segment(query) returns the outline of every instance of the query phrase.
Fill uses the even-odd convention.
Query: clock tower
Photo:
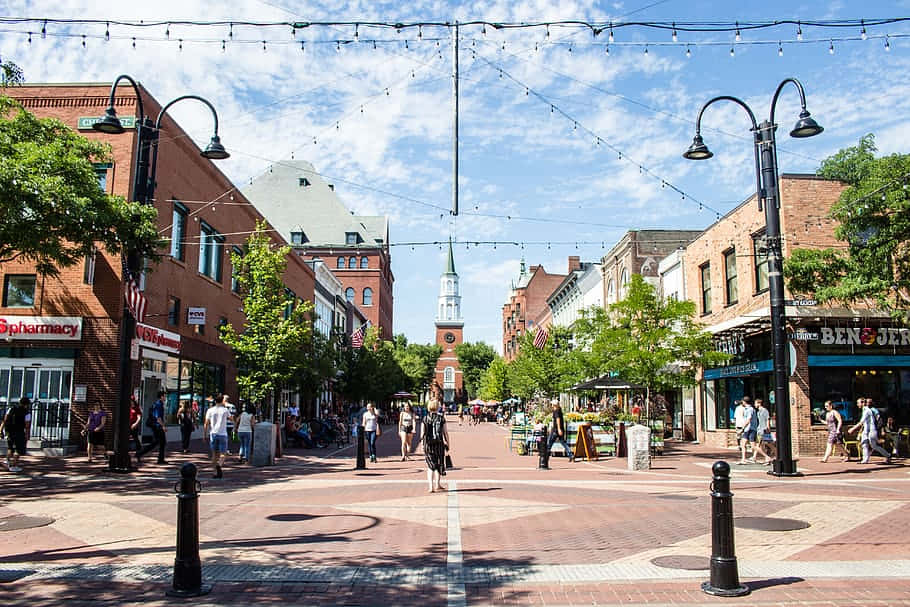
[[[446,406],[463,401],[463,377],[455,351],[455,347],[463,342],[463,321],[460,308],[459,279],[455,269],[454,259],[451,238],[449,244],[446,271],[441,275],[435,326],[436,344],[442,347],[442,353],[437,363],[435,371],[434,391],[441,402]]]

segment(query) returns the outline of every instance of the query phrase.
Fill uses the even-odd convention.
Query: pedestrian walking
[[[134,444],[135,453],[138,453],[142,446],[141,443],[141,432],[142,410],[137,400],[134,396],[130,396],[130,412],[129,416],[130,430],[130,436]]]
[[[148,453],[157,446],[158,448],[158,454],[157,463],[163,465],[168,463],[165,459],[165,452],[167,440],[166,434],[165,411],[165,407],[164,400],[166,395],[166,391],[158,391],[156,400],[151,407],[146,418],[146,426],[151,429],[153,433],[153,440],[141,450],[136,452],[137,463],[141,462],[141,457]]]
[[[742,450],[744,440],[743,436],[746,422],[746,410],[747,406],[751,407],[750,397],[746,396],[743,400],[736,401],[736,406],[734,412],[734,424],[736,435],[737,446]],[[744,453],[742,459],[745,459]]]
[[[872,398],[859,398],[858,403],[862,408],[862,414],[858,423],[851,427],[848,432],[852,434],[862,425],[862,431],[860,440],[862,448],[862,459],[859,463],[868,464],[871,460],[871,452],[874,451],[885,457],[887,465],[891,463],[891,455],[883,448],[878,443],[880,418],[877,410],[872,406]]]
[[[398,424],[399,435],[401,440],[401,449],[402,461],[407,461],[412,450],[412,440],[415,428],[414,421],[414,416],[411,404],[409,402],[405,404],[403,409],[399,415]]]
[[[427,467],[427,477],[429,485],[428,492],[443,491],[447,488],[441,484],[441,477],[446,475],[446,465],[445,458],[450,444],[446,426],[445,416],[439,410],[439,403],[434,400],[428,404],[428,413],[423,422],[423,436],[425,459]]]
[[[562,409],[557,399],[551,400],[552,410],[552,423],[549,437],[546,446],[548,454],[554,443],[559,442],[563,448],[570,464],[574,462],[574,456],[566,441],[567,432]]]
[[[31,415],[30,410],[31,401],[26,397],[21,397],[17,404],[16,401],[8,408],[0,425],[0,439],[6,434],[8,447],[6,465],[10,472],[21,472],[20,457],[26,456],[27,446],[27,440],[30,430]]]
[[[362,417],[362,424],[367,441],[370,461],[377,462],[376,449],[376,438],[381,435],[381,428],[378,415],[372,403],[368,403],[367,408]]]
[[[214,471],[212,478],[223,478],[222,466],[224,455],[227,451],[228,441],[228,435],[227,424],[230,413],[226,405],[228,396],[224,395],[216,401],[215,405],[206,412],[203,431],[204,435],[208,435],[211,448]]]
[[[177,413],[177,420],[181,433],[181,444],[183,453],[188,453],[192,434],[196,428],[195,417],[191,405],[189,406],[184,402],[182,402]]]
[[[827,445],[824,455],[819,461],[823,463],[827,462],[835,447],[842,453],[842,462],[849,461],[849,455],[843,443],[843,433],[842,431],[843,419],[840,413],[834,408],[831,399],[824,402],[825,416],[825,421],[828,433],[827,438]]]
[[[87,422],[84,431],[87,436],[87,463],[93,463],[94,448],[98,447],[103,455],[105,451],[104,428],[107,415],[99,401],[95,401],[92,410],[89,414]]]
[[[772,438],[770,423],[770,411],[765,407],[763,399],[757,398],[755,402],[756,416],[758,421],[756,438],[758,447],[757,449],[764,457],[763,465],[770,465],[772,459],[768,450],[773,447],[774,442]],[[754,452],[752,459],[755,459]]]
[[[245,463],[249,461],[253,429],[256,419],[252,405],[246,405],[245,409],[237,418],[235,425],[240,442],[239,458],[241,463]]]

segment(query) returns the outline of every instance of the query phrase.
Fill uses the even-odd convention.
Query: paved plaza
[[[508,430],[495,424],[459,425],[453,416],[448,420],[455,468],[445,477],[450,491],[429,494],[420,449],[409,462],[399,461],[397,435],[387,431],[379,440],[379,462],[355,471],[353,449],[291,450],[271,468],[253,468],[231,461],[222,480],[212,480],[201,441],[192,455],[170,454],[167,467],[148,463],[131,475],[117,476],[76,456],[63,460],[27,457],[25,474],[0,473],[0,595],[6,605],[234,604],[275,603],[290,605],[667,605],[910,605],[910,467],[901,459],[893,465],[800,461],[801,478],[771,478],[763,465],[732,466],[733,507],[737,522],[735,539],[740,578],[753,592],[742,598],[717,598],[701,592],[711,554],[710,495],[711,465],[720,458],[734,463],[738,453],[670,442],[664,455],[653,459],[650,472],[628,472],[624,458],[590,462],[551,458],[551,470],[536,470],[537,459],[508,451]],[[174,486],[184,461],[200,465],[200,549],[204,582],[214,586],[210,595],[182,601],[167,598],[175,557],[176,505]],[[762,519],[793,519],[801,528],[788,531],[762,531]]]

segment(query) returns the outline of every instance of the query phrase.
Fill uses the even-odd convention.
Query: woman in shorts
[[[415,422],[412,407],[410,403],[406,403],[399,416],[398,425],[398,429],[401,442],[401,461],[405,461],[409,459],[409,455],[412,449],[411,445],[414,433]]]

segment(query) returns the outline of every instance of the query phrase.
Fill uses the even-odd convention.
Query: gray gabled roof
[[[356,232],[360,237],[362,246],[386,246],[388,239],[388,218],[384,216],[364,216],[354,215],[347,209],[333,189],[316,171],[308,161],[289,160],[273,164],[267,172],[242,189],[244,195],[290,243],[290,232],[303,232],[307,240],[303,246],[318,246],[345,245],[347,233]]]

